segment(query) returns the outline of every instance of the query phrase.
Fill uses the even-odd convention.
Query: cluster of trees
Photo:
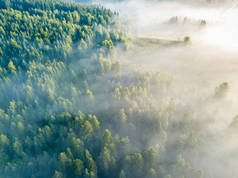
[[[186,17],[183,18],[176,16],[172,17],[169,19],[169,24],[183,24],[183,25],[187,24],[192,25],[190,24],[200,25],[202,27],[206,26],[207,23],[206,20],[198,20],[190,19]]]
[[[1,1],[0,8],[1,8],[0,15],[0,38],[1,42],[0,47],[0,55],[1,59],[0,63],[3,73],[8,64],[11,69],[22,70],[26,69],[30,61],[35,60],[39,61],[40,60],[46,61],[51,60],[63,61],[70,60],[69,58],[80,58],[88,54],[90,50],[99,50],[105,54],[109,50],[119,43],[127,43],[124,34],[116,27],[116,14],[102,7],[93,7],[81,6],[59,1],[24,1],[9,1]],[[73,53],[76,49],[77,54]]]
[[[44,177],[65,178],[79,177],[86,178],[133,178],[155,178],[159,177],[168,178],[176,177],[193,178],[201,178],[204,174],[190,164],[191,158],[186,154],[186,150],[191,150],[200,142],[193,130],[194,124],[191,120],[191,112],[184,113],[180,116],[176,115],[176,101],[165,96],[166,92],[171,83],[170,77],[166,74],[158,72],[125,72],[120,62],[113,59],[115,46],[119,46],[123,49],[127,49],[127,38],[120,28],[120,23],[116,20],[118,14],[97,6],[84,6],[77,4],[58,1],[22,0],[3,0],[0,4],[0,95],[0,176],[4,178],[12,177],[27,178],[40,178]],[[174,121],[170,118],[179,117]]]

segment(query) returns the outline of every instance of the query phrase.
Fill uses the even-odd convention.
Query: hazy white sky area
[[[238,10],[236,7],[238,6],[238,2],[234,1],[228,5],[212,6],[200,6],[185,4],[181,3],[181,0],[179,3],[175,1],[170,2],[146,1],[136,0],[130,0],[117,3],[108,3],[103,5],[117,11],[119,11],[121,15],[128,18],[135,28],[134,30],[139,34],[146,34],[162,36],[171,36],[183,39],[184,35],[189,35],[195,40],[208,45],[212,45],[226,48],[232,50],[230,49],[238,48],[238,43],[236,42],[238,39],[237,29],[238,25],[237,16],[238,18]],[[192,27],[185,29],[180,30],[176,29],[167,28],[161,25],[166,22],[171,18],[175,16],[182,18],[186,17],[192,20],[206,20],[208,23],[207,28],[203,30],[196,30]]]

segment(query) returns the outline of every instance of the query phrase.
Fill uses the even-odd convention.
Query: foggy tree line
[[[203,172],[190,164],[186,151],[192,149],[200,142],[193,129],[193,124],[191,120],[191,113],[187,112],[182,114],[178,120],[172,122],[171,118],[175,117],[176,101],[163,97],[171,84],[172,80],[167,74],[153,71],[149,72],[136,71],[125,72],[121,62],[113,58],[118,46],[123,50],[127,49],[128,39],[120,27],[120,23],[117,19],[118,14],[99,6],[92,6],[82,5],[60,1],[20,0],[5,0],[0,2],[0,81],[0,175],[4,178],[10,177],[39,178],[45,177],[64,178],[80,177],[85,178],[109,178],[113,177],[124,178],[170,178],[174,177],[195,178],[203,178]],[[156,139],[156,145],[151,141]],[[171,144],[172,139],[177,141]]]
[[[3,69],[9,64],[13,64],[22,69],[26,68],[28,63],[34,59],[47,61],[49,59],[54,59],[58,61],[62,61],[66,60],[74,49],[81,50],[81,55],[76,57],[81,57],[87,53],[86,51],[90,49],[96,50],[105,47],[104,51],[111,48],[118,43],[125,41],[122,32],[112,29],[116,20],[111,17],[115,15],[112,12],[101,7],[89,7],[73,6],[72,4],[55,1],[10,1],[8,5],[1,4],[1,23],[0,28],[1,34],[0,38],[1,38],[0,52],[1,58],[0,64]],[[4,2],[7,4],[8,0]]]

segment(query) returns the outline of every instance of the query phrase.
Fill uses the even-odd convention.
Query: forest
[[[121,22],[119,12],[106,8],[102,5],[78,3],[58,0],[0,0],[0,158],[0,178],[134,178],[215,178],[214,174],[195,163],[194,157],[198,158],[203,155],[203,139],[208,137],[212,143],[216,143],[216,137],[202,129],[204,120],[195,119],[200,113],[193,104],[183,104],[186,99],[177,97],[174,79],[169,73],[158,70],[145,70],[122,59],[121,54],[128,53],[134,50],[140,50],[144,47],[135,48],[136,43],[126,30],[125,25]],[[223,83],[215,89],[215,93],[211,100],[215,100],[225,97],[229,87],[229,83]],[[230,130],[236,130],[238,121],[236,116],[229,126]],[[203,105],[207,102],[199,98]],[[180,44],[181,47],[189,44]]]

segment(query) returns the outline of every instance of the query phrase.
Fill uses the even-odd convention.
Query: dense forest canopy
[[[192,107],[184,105],[173,96],[168,96],[173,90],[173,79],[167,72],[153,71],[145,71],[135,68],[129,71],[127,69],[128,64],[118,58],[119,54],[127,51],[132,43],[119,19],[119,14],[99,5],[87,5],[67,1],[47,0],[0,0],[0,7],[0,149],[0,178],[46,178],[50,177],[59,178],[161,178],[201,178],[209,176],[201,168],[195,166],[191,155],[199,157],[199,152],[195,148],[203,141],[198,127],[200,123],[194,119],[196,115]],[[216,89],[215,98],[224,96],[229,87],[227,83],[224,83]],[[230,127],[237,128],[237,116]],[[211,140],[216,139],[211,136]]]

